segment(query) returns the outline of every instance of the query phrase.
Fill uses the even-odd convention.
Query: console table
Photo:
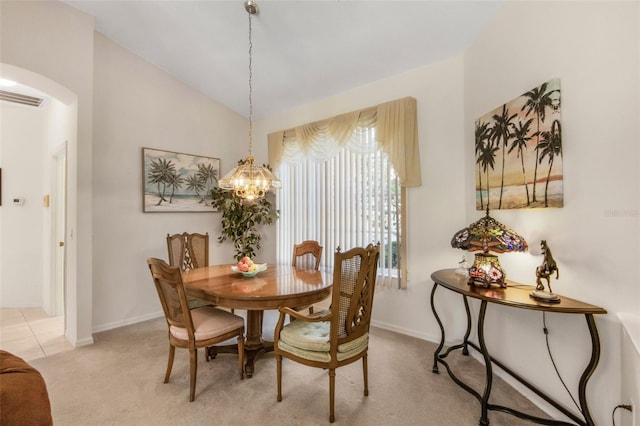
[[[580,425],[595,425],[588,408],[586,396],[587,383],[597,366],[600,355],[600,343],[593,314],[607,314],[603,308],[560,296],[560,302],[550,303],[531,298],[530,293],[536,288],[507,280],[507,288],[495,287],[485,288],[468,284],[468,278],[456,273],[455,268],[435,271],[431,276],[434,283],[430,299],[432,310],[441,331],[441,341],[434,354],[433,373],[439,373],[438,364],[442,364],[454,382],[478,399],[481,404],[480,425],[489,425],[488,413],[490,410],[501,411],[536,423],[552,425],[570,425],[570,423],[533,416],[508,407],[493,404],[489,402],[492,386],[492,364],[496,365],[574,421]],[[554,313],[581,314],[585,316],[591,339],[592,347],[591,358],[580,378],[578,391],[581,415],[575,414],[489,354],[484,337],[484,320],[488,303],[500,304],[513,308],[535,310]],[[445,329],[436,311],[434,296],[439,286],[462,295],[467,317],[467,328],[462,343],[450,347],[444,352]],[[472,347],[483,355],[486,373],[486,380],[482,395],[455,376],[445,359],[452,351],[461,349],[464,356],[469,354],[468,347]],[[480,308],[477,320],[477,330],[478,344],[469,341],[471,326],[471,315],[468,298],[480,299]]]

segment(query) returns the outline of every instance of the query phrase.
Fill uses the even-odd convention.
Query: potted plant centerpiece
[[[273,202],[273,194],[269,191],[265,196],[252,200],[243,199],[230,190],[225,190],[218,187],[211,190],[212,206],[222,213],[221,226],[221,234],[218,238],[218,242],[222,243],[228,239],[233,242],[235,251],[235,258],[237,262],[246,257],[253,259],[256,252],[260,250],[261,235],[258,230],[259,226],[272,224],[279,216],[279,211],[275,209]],[[239,160],[240,165],[246,160]]]

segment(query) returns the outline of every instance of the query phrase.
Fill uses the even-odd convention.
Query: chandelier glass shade
[[[254,159],[251,155],[237,165],[232,171],[219,181],[219,187],[226,190],[233,190],[236,195],[243,199],[252,200],[262,197],[271,189],[280,189],[282,185],[280,180],[276,178],[270,170],[266,166],[259,167],[254,164]]]
[[[244,5],[249,17],[249,154],[247,158],[240,161],[238,165],[233,169],[219,181],[219,188],[226,190],[233,190],[238,197],[249,200],[253,200],[265,196],[268,191],[274,189],[280,189],[282,185],[280,180],[274,175],[268,167],[264,166],[257,166],[254,162],[254,158],[252,153],[253,123],[252,80],[252,16],[258,13],[257,3],[251,0],[247,0]]]

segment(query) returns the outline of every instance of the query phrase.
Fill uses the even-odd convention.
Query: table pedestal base
[[[244,348],[245,350],[245,363],[244,372],[246,377],[250,378],[253,376],[255,360],[266,353],[273,351],[273,342],[265,341],[262,338],[262,333],[263,311],[249,310],[247,313],[246,336]],[[229,353],[238,354],[238,348],[236,344],[232,345],[216,346],[207,347],[206,356],[207,361],[216,357],[220,353]]]

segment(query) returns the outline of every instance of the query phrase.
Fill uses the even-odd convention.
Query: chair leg
[[[169,381],[170,376],[174,359],[175,352],[175,348],[174,346],[170,344],[168,361],[167,368],[165,376],[164,383],[168,383]]]
[[[368,396],[369,393],[368,388],[368,372],[367,355],[365,354],[362,359],[363,361],[363,367],[364,387],[364,396]]]
[[[197,375],[197,349],[189,349],[190,355],[190,402],[193,402],[195,398],[196,379]]]
[[[276,355],[277,373],[277,400],[278,402],[282,401],[281,387],[282,383],[282,356],[280,355]]]
[[[331,423],[333,423],[335,419],[334,415],[334,411],[335,389],[335,369],[330,369],[329,372],[330,390],[329,395],[330,393],[330,414],[329,419]]]
[[[237,340],[238,348],[238,366],[240,375],[240,379],[243,380],[244,378],[244,336],[240,335]]]

